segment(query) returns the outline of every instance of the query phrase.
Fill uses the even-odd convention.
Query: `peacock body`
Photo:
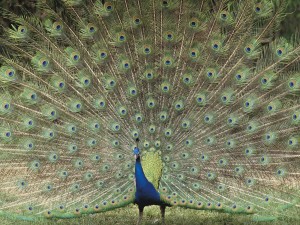
[[[20,16],[2,9],[2,16],[11,21],[11,25],[0,38],[0,80],[1,84],[0,105],[0,152],[1,195],[0,214],[13,219],[32,220],[67,218],[107,211],[134,203],[138,204],[141,213],[144,206],[155,204],[160,205],[163,215],[165,206],[177,206],[194,209],[248,214],[258,221],[266,221],[284,217],[299,219],[300,199],[300,69],[300,49],[298,37],[290,41],[277,36],[278,27],[284,16],[285,2],[281,0],[208,1],[204,0],[121,0],[117,1],[81,0],[41,0],[36,3],[40,13],[35,15],[27,12]],[[139,150],[135,140],[140,139]]]

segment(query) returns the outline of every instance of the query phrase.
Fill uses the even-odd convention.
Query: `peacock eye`
[[[268,106],[268,110],[270,111],[274,108],[272,106]]]
[[[256,12],[260,12],[261,10],[261,8],[260,7],[256,7],[255,10]]]
[[[218,49],[219,45],[218,44],[214,44],[213,47],[214,49]]]
[[[237,74],[236,77],[239,81],[242,77],[240,74]]]
[[[279,49],[278,48],[277,53],[280,57],[281,56],[283,52],[281,51],[283,50]]]
[[[167,39],[171,40],[173,38],[172,34],[168,34],[167,37]]]
[[[136,24],[140,24],[140,19],[138,18],[136,18],[135,21]]]
[[[125,40],[125,36],[121,35],[119,38],[120,41],[124,41]]]
[[[49,64],[48,63],[45,59],[43,62],[42,60],[42,66],[45,67]]]
[[[264,84],[268,83],[267,82],[267,80],[268,79],[264,78],[260,81]]]
[[[290,82],[289,85],[292,89],[294,86],[294,82]]]
[[[168,2],[167,1],[163,1],[163,5],[166,6],[168,5]]]
[[[95,28],[94,27],[90,27],[89,30],[92,34],[95,30]]]
[[[59,85],[60,88],[63,88],[64,87],[64,83],[62,82],[60,82]]]
[[[37,94],[32,94],[31,97],[31,99],[35,100],[37,96],[35,95]]]
[[[245,49],[247,53],[250,53],[251,52],[251,48],[250,47],[246,47]]]
[[[76,62],[79,58],[79,56],[78,55],[74,55],[73,58]]]
[[[151,73],[148,73],[147,76],[147,78],[151,79],[153,76]]]
[[[100,54],[101,58],[105,58],[107,56],[105,52],[103,52]]]

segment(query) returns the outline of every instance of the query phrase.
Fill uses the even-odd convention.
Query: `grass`
[[[253,222],[251,216],[213,212],[200,210],[185,209],[177,207],[166,208],[166,225],[256,225],[270,224],[275,225],[299,225],[300,221],[286,220],[280,220],[268,222]],[[134,205],[108,212],[67,220],[51,220],[39,222],[13,221],[1,218],[1,225],[72,225],[92,225],[96,224],[103,225],[113,225],[136,224],[138,213],[137,206],[132,206]],[[151,225],[155,224],[160,225],[161,223],[160,211],[158,206],[153,206],[149,207],[146,207],[144,211],[143,225]]]

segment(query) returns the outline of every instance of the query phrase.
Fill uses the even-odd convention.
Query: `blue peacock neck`
[[[152,183],[148,181],[145,175],[142,167],[141,160],[139,155],[136,155],[135,172],[136,186],[135,199],[135,203],[141,206],[157,205],[161,205],[163,204],[161,200],[160,199],[160,195],[157,191]]]

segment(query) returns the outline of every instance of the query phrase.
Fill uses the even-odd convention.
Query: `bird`
[[[143,208],[152,205],[160,206],[163,224],[165,219],[165,211],[169,207],[180,207],[196,210],[211,210],[222,213],[245,214],[254,221],[274,221],[282,219],[300,219],[300,43],[297,34],[289,40],[279,35],[279,25],[284,19],[287,2],[283,0],[131,0],[36,0],[36,13],[24,9],[20,14],[1,8],[1,15],[11,24],[4,27],[0,39],[0,177],[0,214],[13,220],[44,221],[51,219],[69,219],[107,211],[136,204],[139,210],[138,224],[142,224]]]

